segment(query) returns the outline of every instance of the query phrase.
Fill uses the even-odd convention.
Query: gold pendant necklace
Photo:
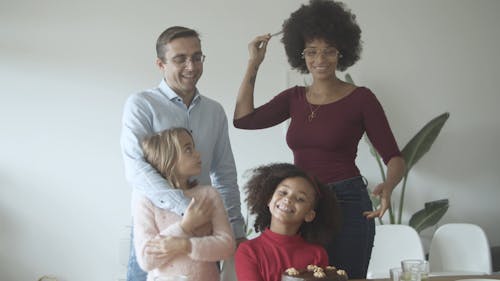
[[[340,91],[340,86],[342,82],[335,77],[334,78],[334,85],[330,88],[329,92],[333,92],[329,96],[328,94],[318,95],[317,93],[316,97],[322,96],[322,97],[321,101],[316,98],[319,104],[314,106],[309,101],[309,100],[313,100],[313,93],[312,86],[308,87],[306,90],[306,101],[309,107],[310,112],[307,117],[308,121],[312,123],[313,119],[320,113],[317,113],[319,109],[323,104],[327,104],[327,102],[332,102],[332,97],[336,96],[334,95],[335,91]],[[307,98],[308,95],[309,99],[308,101]]]
[[[321,104],[316,106],[317,107],[313,109],[313,106],[308,101],[309,108],[310,110],[310,114],[308,116],[308,121],[311,122],[312,122],[312,120],[316,117],[316,113],[321,106]]]
[[[314,96],[310,88],[306,93],[306,102],[308,105],[310,112],[307,117],[308,122],[312,122],[314,118],[316,118],[319,114],[318,110],[324,103],[325,105],[325,100],[323,97],[323,100],[318,103],[320,104],[315,105],[311,104],[307,98],[307,95],[311,101],[313,97]]]

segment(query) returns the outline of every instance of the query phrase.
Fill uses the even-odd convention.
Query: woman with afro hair
[[[356,17],[343,3],[329,0],[311,0],[308,5],[303,5],[284,21],[282,28],[283,34],[282,40],[290,65],[301,73],[310,73],[313,82],[306,87],[297,86],[284,90],[267,103],[257,108],[254,107],[254,89],[257,72],[265,56],[267,45],[272,36],[268,34],[257,37],[249,43],[249,57],[247,69],[238,93],[234,116],[234,127],[245,129],[260,129],[274,126],[290,118],[290,124],[286,136],[287,144],[293,152],[295,164],[327,185],[336,193],[342,215],[342,227],[332,243],[325,245],[331,264],[346,270],[352,279],[365,279],[371,253],[375,231],[374,217],[382,217],[389,207],[392,191],[400,181],[405,171],[405,164],[381,105],[370,89],[344,82],[336,76],[336,70],[343,71],[359,60],[361,51],[361,31],[356,21]],[[380,208],[373,210],[364,179],[355,163],[358,143],[365,132],[387,166],[387,176],[384,182],[377,185],[371,193],[380,197]]]
[[[258,237],[240,244],[235,255],[235,262],[238,281],[250,280],[255,281],[279,281],[283,272],[289,267],[304,268],[308,265],[312,264],[324,267],[328,265],[328,256],[322,245],[331,239],[339,224],[337,204],[335,196],[331,194],[328,188],[302,170],[291,164],[279,163],[259,167],[254,169],[251,177],[245,187],[247,195],[246,199],[250,213],[255,214],[254,231],[263,233]]]

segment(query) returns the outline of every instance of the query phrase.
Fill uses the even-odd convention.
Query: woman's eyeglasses
[[[305,48],[302,53],[302,58],[312,59],[316,58],[319,54],[323,55],[326,58],[331,59],[336,58],[339,53],[339,57],[341,57],[341,53],[340,55],[339,52],[336,48],[331,47],[331,48],[320,49],[316,48]]]

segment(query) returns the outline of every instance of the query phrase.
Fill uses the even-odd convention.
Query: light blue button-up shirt
[[[244,222],[241,212],[240,196],[234,159],[229,140],[227,117],[220,103],[201,95],[197,89],[194,97],[188,109],[180,97],[163,80],[157,88],[131,95],[127,100],[125,105],[122,122],[121,147],[124,160],[126,177],[128,181],[133,187],[135,192],[141,192],[157,206],[161,208],[170,210],[180,215],[183,214],[190,202],[190,198],[184,196],[182,190],[172,188],[166,180],[144,159],[141,144],[142,139],[146,136],[173,127],[185,127],[192,133],[196,148],[201,153],[202,165],[201,174],[197,179],[199,184],[215,186],[220,193],[228,213],[229,221],[232,227],[236,238],[244,237]]]

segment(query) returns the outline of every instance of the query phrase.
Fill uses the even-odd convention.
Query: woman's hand
[[[250,42],[248,46],[249,54],[249,61],[253,63],[257,66],[261,64],[265,56],[266,51],[267,49],[267,45],[271,37],[270,34],[269,34],[258,36]]]
[[[373,211],[364,212],[363,215],[370,219],[375,217],[382,218],[386,211],[391,205],[391,196],[393,190],[401,180],[404,174],[405,170],[405,162],[403,158],[399,156],[397,156],[390,159],[387,164],[387,176],[386,181],[376,186],[371,194],[380,198],[380,205],[377,210]]]
[[[364,216],[370,219],[377,217],[380,218],[385,214],[386,210],[390,207],[391,203],[391,198],[393,187],[388,184],[384,182],[376,186],[372,193],[375,197],[376,196],[380,198],[380,203],[379,208],[373,211],[368,211],[363,213]]]
[[[270,33],[265,35],[258,36],[248,44],[249,58],[247,68],[238,92],[235,109],[233,117],[236,120],[245,116],[253,112],[254,110],[254,89],[259,67],[265,56],[267,45],[271,37]]]

